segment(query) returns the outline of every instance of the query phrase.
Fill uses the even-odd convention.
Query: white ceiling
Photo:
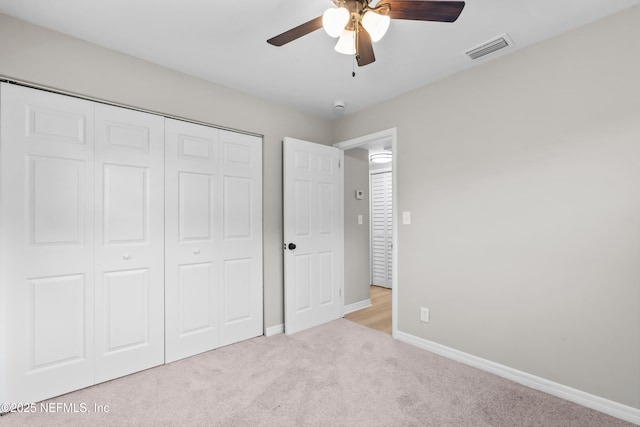
[[[454,23],[445,23],[393,20],[386,36],[374,46],[377,62],[355,70],[356,76],[352,77],[353,58],[333,51],[336,40],[319,30],[279,48],[266,44],[267,39],[320,15],[333,4],[328,0],[116,0],[0,0],[0,12],[204,79],[327,118],[336,117],[331,105],[337,100],[346,101],[346,114],[357,111],[475,65],[640,3],[640,0],[468,0],[460,18]],[[513,40],[514,46],[479,60],[471,61],[463,52],[505,32]]]

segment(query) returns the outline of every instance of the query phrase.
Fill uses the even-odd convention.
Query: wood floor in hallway
[[[391,289],[372,285],[370,291],[370,296],[372,305],[370,307],[347,314],[344,318],[371,328],[390,334],[392,333],[392,302]]]

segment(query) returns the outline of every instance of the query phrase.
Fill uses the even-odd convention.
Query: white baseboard
[[[268,337],[279,334],[284,332],[284,324],[277,324],[279,325],[272,326],[265,329],[265,336]]]
[[[526,386],[578,404],[629,422],[640,425],[640,410],[594,395],[518,370],[427,340],[402,332],[398,331],[395,338],[406,343],[488,372]]]
[[[352,304],[347,305],[343,307],[343,316],[352,312],[353,312],[366,308],[370,307],[372,305],[370,299],[366,299]]]
[[[366,308],[371,306],[371,299],[361,301],[343,307],[343,315]],[[267,337],[282,333],[284,333],[284,324],[279,324],[274,326],[266,328],[265,331],[265,336]]]

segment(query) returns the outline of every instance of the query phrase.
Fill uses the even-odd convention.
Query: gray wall
[[[395,126],[398,130],[397,169],[399,211],[411,211],[412,225],[399,225],[398,330],[640,409],[640,24],[639,6],[600,21],[486,63],[439,82],[340,119],[334,126],[334,141],[345,140]],[[431,308],[429,325],[419,321],[420,306]]]
[[[331,142],[330,122],[318,118],[140,60],[0,14],[0,76],[17,78],[67,91],[173,115],[264,135],[263,145],[264,231],[264,267],[265,323],[267,327],[283,323],[282,221],[282,165],[281,142],[284,136],[288,136],[327,144]]]
[[[345,164],[344,173],[344,248],[345,258],[344,273],[345,305],[357,303],[370,298],[370,252],[369,237],[370,233],[369,210],[370,199],[369,194],[369,170],[368,151],[360,148],[355,148],[345,151],[344,160]],[[361,200],[356,200],[355,195],[355,190],[362,190],[365,197]],[[363,224],[358,226],[357,215],[363,215]]]

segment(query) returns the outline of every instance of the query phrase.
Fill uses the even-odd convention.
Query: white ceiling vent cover
[[[505,33],[474,48],[464,53],[468,56],[473,60],[480,58],[495,52],[502,49],[513,45],[513,43],[509,36]]]

